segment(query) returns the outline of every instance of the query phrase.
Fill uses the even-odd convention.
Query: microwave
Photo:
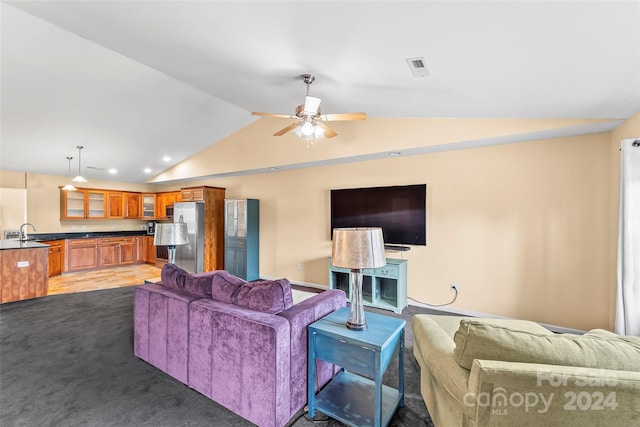
[[[167,205],[165,209],[165,217],[168,219],[173,219],[174,213],[174,206],[172,203],[171,205]]]

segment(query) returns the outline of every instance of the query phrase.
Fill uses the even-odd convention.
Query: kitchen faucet
[[[38,230],[36,228],[33,224],[29,223],[25,223],[20,226],[20,233],[19,238],[24,241],[28,240],[28,236],[24,233],[23,228],[28,225],[32,227],[34,232]]]

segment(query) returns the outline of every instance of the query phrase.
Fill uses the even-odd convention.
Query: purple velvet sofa
[[[222,270],[192,275],[172,264],[166,264],[162,271],[161,282],[137,286],[134,291],[134,351],[135,355],[258,426],[277,427],[285,425],[307,402],[307,325],[345,305],[345,292],[338,290],[327,290],[293,306],[291,286],[287,279],[272,281],[247,282]],[[339,368],[324,362],[317,362],[317,388],[321,388]]]

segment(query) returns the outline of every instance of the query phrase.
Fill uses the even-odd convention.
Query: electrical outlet
[[[450,286],[450,291],[453,292],[457,293],[458,291],[458,287],[455,283],[451,283]]]
[[[302,269],[302,264],[298,263],[300,264],[297,264],[296,269],[297,271],[301,271]]]

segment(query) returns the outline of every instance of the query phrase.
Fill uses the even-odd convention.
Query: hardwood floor
[[[160,281],[161,269],[149,264],[136,264],[134,265],[81,272],[67,273],[49,278],[48,295],[62,294],[88,291],[138,285],[143,284],[145,280]]]

